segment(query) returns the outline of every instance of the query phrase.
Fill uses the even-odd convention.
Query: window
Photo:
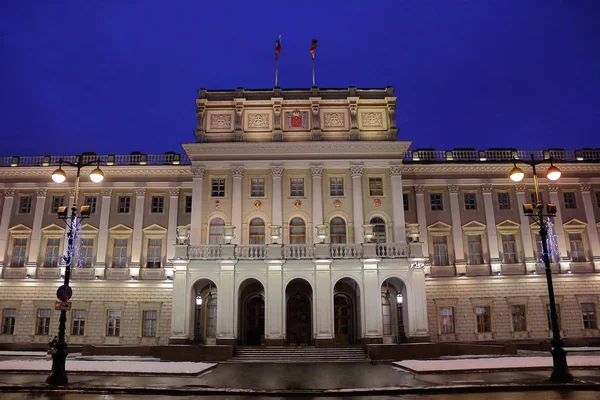
[[[186,197],[185,195],[185,213],[191,213],[192,209],[192,196],[187,195]]]
[[[381,177],[370,177],[369,180],[369,186],[370,196],[383,196],[383,181]]]
[[[527,330],[526,315],[526,309],[525,305],[511,305],[511,317],[513,330],[514,332],[525,331]]]
[[[16,267],[24,267],[25,263],[27,246],[27,238],[16,238],[14,241],[12,259],[11,266]]]
[[[443,206],[442,195],[441,193],[431,193],[430,195],[431,211],[439,211],[443,210]]]
[[[531,192],[530,195],[530,199],[531,203],[535,205],[537,203],[536,200],[536,194],[535,192]],[[540,201],[543,202],[543,193],[541,192],[539,193]]]
[[[581,233],[570,233],[568,234],[570,245],[571,253],[571,257],[572,261],[577,262],[585,262],[586,260],[583,243],[582,237]]]
[[[157,311],[143,311],[143,320],[142,337],[156,337],[157,321]]]
[[[162,239],[149,239],[148,242],[147,265],[147,268],[161,268],[161,261]]]
[[[449,265],[448,246],[447,240],[447,236],[443,235],[433,235],[433,266],[445,266]]]
[[[503,264],[518,264],[517,256],[515,236],[514,234],[502,234],[501,239],[502,239],[503,253]]]
[[[541,238],[542,237],[538,234],[535,235],[537,257],[541,262],[543,255],[543,248]]]
[[[31,213],[32,205],[32,197],[30,196],[21,196],[19,202],[19,213],[22,214],[27,214]]]
[[[298,245],[306,243],[306,229],[304,220],[300,218],[295,218],[290,221],[289,228],[290,244],[296,244]]]
[[[330,222],[330,240],[332,244],[341,244],[346,243],[346,223],[342,218],[338,217],[334,217]]]
[[[263,220],[259,218],[255,218],[250,222],[249,235],[249,244],[265,244],[265,224]]]
[[[595,193],[596,197],[596,203],[598,208],[600,208],[600,191],[598,191]]]
[[[130,212],[131,198],[128,196],[119,196],[118,199],[118,208],[117,212],[120,213],[128,213]]]
[[[108,313],[107,327],[107,331],[106,336],[120,336],[120,327],[121,311],[117,310],[109,310]]]
[[[51,209],[51,213],[55,214],[56,213],[58,212],[59,208],[60,207],[64,206],[64,198],[62,197],[58,197],[54,196],[56,197],[52,197]]]
[[[552,332],[552,324],[550,308],[550,304],[546,304],[546,313],[548,326],[548,330]],[[561,319],[560,304],[554,304],[556,305],[556,309],[558,325],[558,326],[560,330],[561,323]]]
[[[113,258],[113,267],[127,267],[127,257],[128,243],[128,239],[114,239]]]
[[[251,178],[251,197],[264,197],[265,195],[265,179],[263,178]]]
[[[210,223],[209,228],[209,244],[213,245],[224,244],[224,237],[223,239],[225,222],[222,218],[213,218]]]
[[[94,239],[89,238],[85,238],[81,240],[80,249],[79,266],[82,267],[88,268],[92,266]]]
[[[475,310],[477,325],[477,333],[491,332],[491,315],[489,306],[485,306],[483,307],[476,307]]]
[[[597,329],[597,322],[595,310],[595,303],[582,303],[581,306],[583,321],[584,325],[584,329]]]
[[[481,239],[481,235],[467,235],[468,251],[469,265],[479,265],[483,264],[482,243]]]
[[[451,334],[455,333],[454,320],[454,312],[453,314],[454,307],[442,307],[439,309],[440,323],[440,330],[441,334]]]
[[[290,181],[290,196],[293,197],[303,197],[304,195],[304,178],[291,178]]]
[[[465,193],[464,196],[465,209],[468,210],[477,210],[477,208],[476,193]]]
[[[86,310],[72,310],[72,315],[71,336],[83,336],[85,332],[85,322]]]
[[[563,192],[563,196],[565,208],[568,209],[575,209],[576,207],[576,202],[575,193],[573,192]]]
[[[498,206],[499,210],[510,210],[511,207],[510,202],[510,197],[508,192],[498,192],[497,194],[498,202]]]
[[[164,197],[162,196],[152,196],[151,201],[151,213],[163,213],[164,211]]]
[[[334,177],[330,178],[330,196],[344,196],[343,178],[341,177]]]
[[[95,196],[86,196],[85,199],[84,204],[90,206],[90,212],[91,214],[95,214],[97,209],[97,197]]]
[[[48,335],[49,333],[50,324],[51,310],[47,309],[39,309],[37,315],[36,335]]]
[[[403,203],[404,211],[409,211],[409,206],[408,202],[409,198],[408,193],[403,193]]]
[[[390,301],[385,295],[381,296],[382,307],[383,335],[392,335],[392,327],[391,306]]]
[[[376,217],[375,217],[370,220],[370,224],[373,224],[373,232],[374,234],[373,241],[377,243],[385,243],[387,242],[386,235],[386,226],[385,222],[382,218]]]
[[[44,266],[47,267],[58,267],[59,260],[59,256],[60,238],[48,238],[46,246],[46,252]]]
[[[212,187],[211,196],[214,197],[224,197],[225,195],[225,178],[214,178],[216,179],[212,179]]]
[[[206,329],[206,337],[216,337],[216,329],[217,307],[217,298],[213,295],[208,301],[207,305],[206,320],[207,318]]]
[[[2,315],[2,323],[1,334],[6,335],[10,335],[14,334],[15,323],[16,317],[16,309],[4,309]]]

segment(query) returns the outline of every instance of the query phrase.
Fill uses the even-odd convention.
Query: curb
[[[218,366],[216,362],[215,364],[206,368],[199,372],[191,372],[187,373],[183,372],[174,373],[162,372],[136,372],[134,376],[147,377],[154,377],[158,376],[167,377],[198,377],[212,370]],[[109,371],[87,370],[76,370],[78,371],[66,370],[67,375],[82,375],[105,376],[132,376],[131,372],[125,371]],[[37,374],[41,375],[50,373],[49,369],[39,370],[7,369],[0,369],[0,374]],[[5,384],[0,383],[0,392],[2,389]]]

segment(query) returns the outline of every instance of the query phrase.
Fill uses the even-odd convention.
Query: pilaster
[[[559,198],[558,194],[559,188],[557,184],[552,183],[548,185],[548,188],[550,196],[550,203],[555,204],[557,209],[556,217],[553,217],[554,231],[556,235],[557,242],[561,256],[561,270],[565,270],[569,269],[569,265],[570,263],[567,254],[567,247],[562,218],[560,205]]]
[[[272,98],[273,103],[274,121],[273,141],[280,141],[282,140],[281,117],[281,113],[283,98]]]
[[[47,192],[47,188],[41,188],[37,190],[33,224],[32,229],[30,245],[27,264],[26,267],[37,267],[39,252],[40,254],[41,242],[41,226],[45,207],[45,203]]]
[[[381,302],[381,288],[379,282],[379,274],[378,267],[379,259],[362,259],[363,267],[364,301],[364,321],[365,323],[363,340],[365,344],[372,343],[383,343]]]
[[[168,218],[166,252],[166,264],[171,264],[170,260],[174,258],[177,233],[178,208],[180,188],[169,188],[169,205]]]
[[[310,99],[313,119],[312,122],[312,140],[320,140],[321,138],[320,118],[319,113],[320,104],[321,97],[311,97]]]
[[[267,276],[266,299],[266,303],[269,307],[266,307],[265,332],[265,343],[268,345],[284,345],[285,341],[284,334],[283,312],[284,302],[283,289],[282,270],[283,260],[270,260],[267,265]]]
[[[314,260],[315,266],[315,307],[312,308],[315,315],[315,324],[316,334],[315,339],[316,345],[333,345],[333,328],[334,324],[333,317],[333,297],[331,277],[331,264],[333,260],[321,260]]]
[[[496,226],[495,211],[493,203],[493,188],[491,184],[483,184],[481,187],[483,194],[483,198],[486,222],[486,227],[488,239],[488,247],[490,255],[492,272],[493,273],[501,272],[501,263],[497,231]]]
[[[141,253],[142,255],[143,225],[146,188],[135,188],[136,197],[134,215],[134,221],[131,254],[131,260],[130,267],[137,268],[135,267],[140,267]]]
[[[424,269],[411,267],[408,277],[408,281],[410,282],[411,289],[409,293],[408,305],[409,329],[409,336],[414,337],[429,337],[430,335],[428,328],[427,304],[425,280],[425,276]]]
[[[450,199],[450,209],[452,220],[452,229],[454,248],[456,270],[457,274],[466,273],[465,258],[462,234],[462,228],[460,216],[460,205],[458,196],[459,192],[459,185],[449,185],[448,188]]]
[[[272,176],[272,224],[274,225],[283,226],[283,206],[282,183],[282,178],[284,170],[284,167],[280,166],[271,166]]]
[[[600,271],[600,244],[593,207],[591,192],[591,185],[588,183],[581,183],[580,186],[586,217],[587,225],[587,233],[595,271]]]
[[[402,178],[402,169],[401,165],[392,165],[388,168],[390,169],[392,193],[393,221],[393,242],[398,243],[406,243],[406,234],[403,197]]]
[[[429,239],[427,228],[425,200],[424,196],[425,192],[425,187],[422,185],[416,185],[414,188],[416,198],[417,220],[419,227],[421,242],[428,243]],[[423,255],[425,258],[429,258],[429,248],[426,244],[422,249]]]
[[[101,202],[97,249],[96,266],[98,268],[106,268],[106,259],[108,248],[108,233],[109,219],[111,212],[111,204],[112,188],[103,188],[101,191],[102,198]]]
[[[189,339],[190,334],[189,329],[190,324],[188,319],[190,314],[189,309],[191,303],[188,297],[189,293],[187,281],[187,276],[189,260],[182,260],[174,260],[173,286],[172,293],[171,331],[170,340],[174,340]]]
[[[238,232],[232,242],[234,244],[238,244],[242,243],[242,217],[241,213],[242,195],[242,182],[244,167],[242,166],[231,166],[232,182],[232,198],[231,223],[236,228]]]
[[[235,267],[236,261],[232,260],[220,260],[220,273],[218,290],[217,321],[217,344],[227,344],[231,345],[235,344],[236,336],[234,332],[234,322],[235,310],[237,302],[235,298]]]
[[[197,246],[202,244],[202,216],[203,194],[205,171],[205,167],[192,167],[191,169],[193,177],[192,196],[192,204],[190,228],[190,245]]]
[[[352,165],[350,169],[352,180],[353,206],[354,241],[354,243],[363,243],[364,239],[362,233],[364,221],[363,200],[362,184],[363,166],[359,165]]]
[[[10,226],[11,214],[12,209],[14,200],[14,189],[10,188],[4,190],[4,200],[1,217],[0,224],[0,268],[4,267],[5,263],[5,258],[7,253],[8,231]]]
[[[323,224],[323,205],[322,184],[322,180],[323,166],[311,166],[312,182],[312,207],[313,227]],[[315,237],[315,232],[310,232],[313,238]],[[317,241],[313,239],[313,243]]]
[[[535,270],[537,261],[535,258],[533,247],[533,242],[532,231],[530,225],[531,223],[528,216],[524,215],[522,211],[522,205],[527,203],[526,194],[527,189],[526,185],[518,184],[515,187],[517,195],[517,203],[520,219],[520,230],[525,258],[526,270],[530,272]]]

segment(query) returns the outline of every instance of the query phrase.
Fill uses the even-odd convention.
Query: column
[[[427,305],[425,279],[425,273],[424,269],[418,268],[411,268],[408,276],[411,286],[411,290],[407,294],[408,299],[407,303],[408,309],[408,320],[409,336],[413,337],[418,336],[425,337],[429,336],[428,326]]]
[[[488,239],[488,242],[492,273],[501,272],[501,263],[497,231],[496,227],[495,212],[492,195],[493,195],[493,188],[491,184],[482,184],[481,187],[483,194],[483,198],[486,222],[486,226]]]
[[[170,340],[181,341],[183,345],[184,341],[189,338],[189,328],[190,324],[188,320],[191,313],[189,308],[191,304],[189,297],[190,293],[187,284],[187,276],[189,260],[175,260],[174,265],[175,269],[173,275],[172,303],[171,324],[171,331]]]
[[[145,206],[145,202],[146,188],[135,188],[136,197],[134,215],[133,237],[132,241],[131,260],[130,267],[140,267],[140,263],[142,250],[143,230],[143,221]]]
[[[231,223],[235,228],[235,237],[232,241],[233,244],[241,244],[243,232],[242,227],[242,182],[244,167],[242,166],[231,166],[232,182],[232,198]]]
[[[552,218],[554,226],[554,232],[556,235],[557,242],[561,256],[561,270],[568,270],[570,267],[570,261],[568,258],[567,249],[568,249],[565,237],[562,218],[561,214],[561,210],[558,193],[559,188],[557,184],[551,182],[548,186],[550,197],[550,203],[555,204],[557,208],[556,216]]]
[[[217,344],[235,345],[234,322],[235,309],[237,304],[237,300],[234,295],[235,273],[235,260],[223,260],[218,262],[220,263],[220,276],[218,289],[217,310]]]
[[[1,217],[0,224],[0,269],[6,264],[5,259],[7,252],[8,230],[10,226],[11,213],[14,200],[14,189],[10,188],[4,190],[4,200]]]
[[[276,225],[283,226],[283,206],[282,183],[282,178],[284,170],[283,166],[271,166],[272,176],[272,225]]]
[[[587,233],[595,271],[600,270],[600,242],[596,225],[596,221],[594,213],[591,192],[591,185],[588,183],[581,183],[580,185],[584,207],[585,209],[587,225]]]
[[[406,234],[403,197],[402,176],[401,172],[402,168],[400,165],[391,165],[390,168],[392,195],[393,219],[393,243],[406,243]],[[426,232],[422,232],[423,235]]]
[[[203,194],[205,171],[205,167],[192,167],[193,184],[192,191],[192,206],[190,228],[190,245],[197,246],[202,244],[202,227],[203,223],[202,218]]]
[[[316,339],[315,340],[317,345],[329,345],[333,344],[333,295],[330,269],[332,260],[314,260],[315,266],[315,292],[313,295],[315,298],[315,306],[312,310],[315,318]]]
[[[520,231],[525,259],[526,268],[527,272],[536,270],[536,263],[539,261],[535,259],[533,245],[533,241],[530,218],[522,213],[522,205],[528,203],[526,196],[527,188],[525,184],[517,184],[515,187],[517,194],[517,203],[520,219]]]
[[[268,262],[267,269],[267,278],[266,297],[265,304],[267,304],[266,310],[265,327],[265,344],[271,346],[280,346],[285,345],[283,317],[284,297],[283,292],[282,269],[283,260],[273,260]]]
[[[352,180],[353,208],[354,239],[354,243],[364,243],[363,232],[364,217],[363,204],[362,177],[363,171],[363,166],[359,165],[352,165],[350,169]]]
[[[324,223],[323,218],[323,203],[322,184],[322,180],[323,166],[311,166],[312,182],[312,208],[313,228],[313,232],[309,233],[314,239],[315,237],[315,232],[316,226]],[[313,238],[313,243],[315,241]]]
[[[422,248],[422,253],[425,258],[429,258],[429,250],[428,243],[429,239],[428,235],[426,217],[425,199],[424,197],[425,191],[425,187],[422,185],[416,185],[414,189],[416,197],[417,220],[419,227],[420,238],[419,240],[425,244]]]
[[[459,185],[449,185],[448,189],[450,196],[450,209],[452,220],[452,231],[454,247],[456,274],[465,273],[466,269],[464,255],[464,251],[460,213],[460,204],[458,196],[459,189]]]
[[[364,302],[364,308],[363,312],[365,324],[363,331],[364,333],[364,343],[381,343],[383,338],[382,329],[381,294],[381,288],[379,284],[378,262],[368,262],[362,259],[363,265]]]
[[[37,190],[35,207],[33,224],[29,252],[28,256],[27,267],[37,267],[38,258],[41,246],[41,226],[45,207],[45,203],[47,192],[47,188],[41,188]]]
[[[175,251],[175,247],[177,235],[177,231],[178,209],[180,188],[169,188],[169,205],[168,218],[166,252],[166,264],[171,266],[172,262],[171,261],[174,257]]]
[[[101,188],[102,200],[101,198],[100,216],[97,247],[96,268],[106,268],[106,259],[108,248],[108,235],[109,219],[111,212],[111,204],[112,188]]]

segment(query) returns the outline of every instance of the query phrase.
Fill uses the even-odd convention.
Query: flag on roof
[[[318,41],[315,39],[312,40],[312,45],[310,51],[311,55],[314,60],[315,57],[315,52],[317,48]]]
[[[279,35],[276,41],[275,54],[275,58],[278,59],[281,49],[281,35]]]

